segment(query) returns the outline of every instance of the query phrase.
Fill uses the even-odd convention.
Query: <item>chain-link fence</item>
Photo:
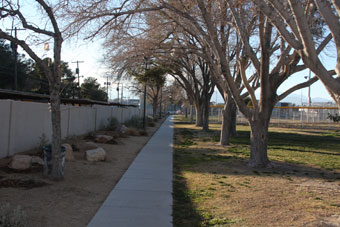
[[[270,122],[270,126],[289,127],[313,128],[328,129],[333,129],[340,130],[340,123],[332,122],[334,121],[329,118],[329,114],[335,116],[337,113],[339,116],[339,109],[334,106],[280,106],[274,108]],[[209,123],[221,123],[222,119],[222,114],[223,106],[212,106],[211,109],[209,119]],[[239,112],[237,114],[237,124],[248,124],[248,122],[244,116],[244,115]]]

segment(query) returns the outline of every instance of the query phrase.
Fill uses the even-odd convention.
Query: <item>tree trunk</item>
[[[232,98],[232,106],[230,112],[231,110],[231,134],[229,135],[233,136],[237,136],[236,125],[237,127],[237,108],[236,104]]]
[[[210,101],[206,96],[204,99],[203,112],[202,110],[203,114],[203,120],[202,125],[203,131],[208,131],[209,129],[209,119]]]
[[[264,118],[258,118],[255,120],[250,121],[251,130],[250,141],[251,139],[251,144],[250,159],[248,165],[252,167],[259,168],[263,168],[270,167],[271,165],[270,161],[269,161],[267,153],[268,139],[268,130],[269,120],[264,120]]]
[[[155,120],[156,117],[158,104],[157,101],[154,101],[152,105],[153,107],[153,117]]]
[[[193,105],[190,105],[190,123],[193,123],[194,109]]]
[[[50,173],[47,173],[49,177],[50,177],[55,180],[59,180],[63,179],[64,175],[64,160],[62,155],[61,154],[61,123],[60,102],[60,98],[58,85],[52,84],[54,85],[49,85],[53,87],[50,90],[51,94],[50,95],[51,115],[52,121],[52,169]]]
[[[197,106],[195,107],[196,113],[196,126],[198,127],[202,127],[203,123],[203,110],[202,106],[197,107]]]
[[[225,103],[224,108],[222,112],[222,125],[220,139],[220,145],[229,145],[229,142],[230,136],[235,136],[236,134],[236,111],[237,109],[235,103],[233,99],[230,99]]]

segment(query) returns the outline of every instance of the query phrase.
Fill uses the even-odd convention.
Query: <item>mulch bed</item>
[[[48,185],[46,182],[33,180],[33,179],[26,180],[16,179],[3,179],[5,180],[0,180],[0,188],[21,188],[30,189],[34,188],[41,187]]]

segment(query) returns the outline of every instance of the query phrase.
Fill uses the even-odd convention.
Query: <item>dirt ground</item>
[[[338,160],[339,154],[337,149],[335,151],[319,138],[315,137],[324,145],[324,149],[310,147],[305,141],[307,152],[298,157],[299,150],[297,144],[305,144],[297,140],[299,133],[304,135],[312,136],[315,131],[301,132],[296,133],[296,141],[290,144],[292,150],[296,149],[294,154],[284,147],[285,133],[280,134],[283,138],[281,143],[277,141],[276,146],[281,148],[280,152],[270,148],[269,153],[274,168],[252,168],[247,165],[249,157],[249,145],[242,143],[241,133],[230,146],[220,146],[216,139],[213,131],[207,132],[202,132],[194,126],[186,123],[181,124],[175,122],[174,183],[174,215],[175,227],[190,226],[194,227],[199,226],[230,226],[283,227],[287,226],[312,227],[331,227],[340,226],[340,168],[321,168],[320,165],[302,164],[303,159],[311,162],[332,166],[331,162]],[[333,140],[329,140],[329,146],[334,146],[337,141],[337,137]],[[289,129],[286,134],[295,132]],[[287,162],[296,158],[296,162]],[[314,160],[319,158],[319,162]]]
[[[126,138],[116,138],[117,144],[97,144],[105,149],[107,153],[107,158],[105,162],[96,162],[92,163],[85,160],[84,155],[81,151],[74,152],[75,160],[66,162],[65,173],[65,180],[57,182],[49,180],[42,176],[42,168],[20,173],[10,171],[6,167],[0,166],[0,204],[5,204],[9,203],[11,207],[21,206],[27,217],[27,226],[35,227],[86,226],[95,214],[105,199],[128,168],[138,153],[162,123],[158,122],[155,127],[147,127],[148,136],[130,136]],[[86,142],[83,137],[78,137],[66,142],[73,144],[80,144]],[[21,187],[14,187],[16,182],[20,182],[27,188]],[[2,160],[3,165],[7,160]],[[7,186],[13,187],[4,187],[7,181]]]
[[[223,218],[227,217],[229,221],[227,226],[334,226],[325,224],[340,219],[340,185],[339,180],[335,179],[333,175],[340,175],[331,173],[321,176],[318,170],[290,165],[283,164],[274,170],[266,169],[255,171],[247,167],[245,162],[239,161],[240,162],[229,163],[227,169],[224,164],[218,163],[214,163],[213,167],[202,164],[193,169],[198,171],[189,171],[184,173],[184,177],[191,180],[188,184],[188,188],[195,191],[204,192],[204,196],[200,202],[200,210],[213,210],[216,217]]]

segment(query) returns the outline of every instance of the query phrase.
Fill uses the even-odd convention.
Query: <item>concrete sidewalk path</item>
[[[94,217],[88,225],[90,227],[163,227],[172,226],[172,182],[173,140],[173,128],[172,115],[166,120],[140,152],[129,168],[106,199]]]

